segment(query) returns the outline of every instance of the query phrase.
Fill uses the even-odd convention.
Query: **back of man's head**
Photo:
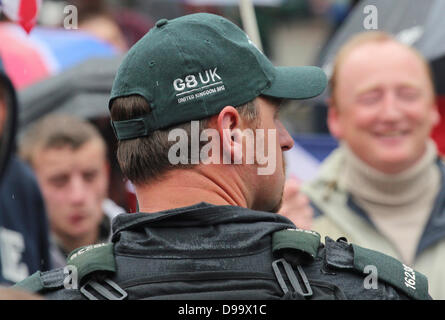
[[[170,169],[189,168],[193,166],[191,159],[192,140],[191,135],[191,122],[172,126],[164,130],[156,130],[146,137],[135,139],[127,140],[119,142],[117,157],[122,171],[128,179],[136,185],[142,184],[148,181],[155,180],[159,178]],[[145,99],[137,95],[118,98],[113,101],[111,115],[112,119],[119,121],[123,121],[140,117],[150,114],[152,110],[150,106]],[[169,151],[177,141],[169,138],[169,133],[176,129],[183,130],[187,136],[187,142],[188,156],[185,164],[181,163],[173,165],[169,158]],[[258,109],[252,101],[237,107],[238,111],[242,119],[251,124],[254,130],[258,120]],[[201,137],[204,130],[209,128],[209,123],[210,117],[205,119],[197,120],[199,129],[198,136]],[[206,143],[200,140],[199,143],[199,150]]]
[[[142,185],[161,177],[167,170],[191,167],[190,161],[173,165],[168,157],[171,146],[177,142],[168,140],[169,134],[174,129],[183,129],[190,136],[192,121],[199,121],[199,135],[226,106],[235,107],[243,121],[251,128],[256,128],[259,114],[254,102],[257,97],[262,96],[280,99],[305,99],[318,95],[325,89],[326,77],[320,69],[315,67],[275,67],[258,49],[241,29],[223,17],[204,13],[185,16],[171,20],[162,19],[136,44],[129,51],[120,67],[114,82],[109,105],[113,126],[119,142],[117,158],[124,174],[136,185]]]

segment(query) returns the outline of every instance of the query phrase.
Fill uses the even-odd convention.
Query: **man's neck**
[[[62,249],[68,254],[74,250],[80,247],[97,243],[99,239],[99,227],[93,232],[88,233],[79,237],[74,237],[63,235],[58,234],[54,234],[57,242]]]
[[[341,183],[355,196],[375,203],[379,203],[389,205],[396,205],[416,201],[431,185],[432,179],[437,180],[439,175],[438,169],[434,165],[437,155],[436,148],[433,141],[428,141],[427,146],[423,155],[414,165],[407,169],[396,174],[386,174],[371,167],[360,159],[345,145],[341,146],[345,149],[347,159]]]
[[[247,192],[248,188],[237,173],[235,169],[222,171],[217,166],[209,165],[201,165],[191,169],[179,169],[171,170],[158,180],[152,182],[141,186],[136,186],[136,192],[139,203],[139,212],[154,212],[167,210],[175,208],[189,206],[197,203],[204,202],[216,205],[229,205],[245,207],[249,207],[252,201],[249,197]]]
[[[401,260],[408,264],[414,263],[417,248],[434,204],[435,199],[440,187],[440,169],[434,164],[437,154],[434,144],[430,142],[423,157],[411,168],[401,173],[390,175],[377,172],[363,163],[350,152],[345,165],[343,178],[345,187],[351,194],[357,204],[363,208],[379,231],[390,241],[398,253]]]

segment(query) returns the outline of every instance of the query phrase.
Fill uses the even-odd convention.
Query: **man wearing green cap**
[[[135,186],[140,213],[122,214],[113,219],[113,243],[85,247],[75,250],[68,258],[69,269],[35,274],[16,285],[54,299],[378,299],[429,299],[427,278],[413,270],[408,270],[416,280],[408,287],[404,281],[406,270],[400,262],[383,255],[348,243],[342,239],[335,241],[327,237],[323,246],[317,233],[298,229],[286,218],[275,213],[280,207],[285,177],[282,152],[293,147],[293,140],[278,119],[279,104],[284,99],[306,99],[320,94],[326,86],[326,76],[317,67],[275,67],[252,43],[240,28],[220,16],[202,13],[185,16],[170,21],[163,19],[129,51],[116,76],[109,104],[113,127],[119,142],[117,155],[122,170]]]

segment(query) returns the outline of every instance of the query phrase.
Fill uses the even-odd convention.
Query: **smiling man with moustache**
[[[303,190],[310,198],[318,214],[312,229],[334,238],[345,236],[350,241],[390,255],[417,269],[430,279],[431,295],[435,298],[445,298],[445,279],[442,268],[445,257],[445,167],[438,157],[435,144],[429,137],[432,129],[439,120],[437,108],[434,102],[434,89],[429,68],[426,61],[413,49],[398,42],[386,34],[379,32],[367,32],[352,39],[340,50],[334,63],[334,70],[331,80],[331,95],[329,103],[328,124],[331,134],[340,140],[340,147],[326,159],[316,180],[304,186]]]

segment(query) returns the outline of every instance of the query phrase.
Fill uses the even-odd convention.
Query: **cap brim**
[[[262,91],[262,94],[278,98],[291,99],[308,99],[319,95],[323,92],[327,85],[327,77],[321,68],[310,66],[304,66],[300,67],[275,67],[275,78],[270,87]]]

